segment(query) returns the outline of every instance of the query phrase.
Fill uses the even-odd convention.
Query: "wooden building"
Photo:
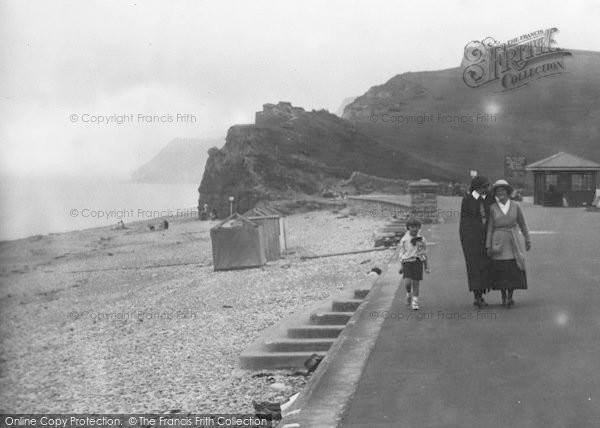
[[[600,164],[565,152],[560,152],[549,157],[527,165],[525,170],[533,172],[534,194],[534,204],[549,206],[589,206],[594,202],[600,168]]]
[[[286,222],[284,217],[280,212],[273,208],[267,207],[256,207],[244,213],[244,217],[255,223],[259,224],[263,226],[264,234],[265,252],[267,261],[273,261],[281,258],[281,251],[287,249],[287,245]]]

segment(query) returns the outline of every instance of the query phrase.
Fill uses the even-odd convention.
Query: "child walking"
[[[426,251],[426,242],[424,237],[420,235],[421,223],[418,219],[412,218],[408,220],[406,225],[408,232],[404,234],[399,244],[399,256],[401,263],[401,268],[399,273],[403,275],[403,280],[406,291],[406,305],[411,306],[413,310],[419,310],[419,305],[418,301],[419,293],[419,284],[423,277],[423,268],[426,273],[430,273]]]

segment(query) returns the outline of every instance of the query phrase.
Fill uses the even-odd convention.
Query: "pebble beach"
[[[305,260],[300,256],[327,254],[373,248],[373,231],[383,224],[382,218],[356,217],[328,211],[315,211],[287,216],[288,252],[279,260],[267,263],[263,268],[215,272],[212,266],[210,229],[216,222],[203,222],[190,218],[171,221],[168,229],[151,231],[147,222],[127,224],[127,229],[115,230],[108,227],[40,236],[0,243],[0,412],[6,413],[254,413],[251,400],[283,402],[303,388],[310,377],[306,374],[282,370],[254,371],[240,369],[238,359],[241,352],[267,328],[287,316],[362,280],[373,266],[384,268],[393,251],[383,251]]]

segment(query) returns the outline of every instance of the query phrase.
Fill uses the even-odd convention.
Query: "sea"
[[[198,184],[146,184],[107,179],[52,178],[0,178],[0,241],[13,240],[33,236],[114,225],[121,220],[126,224],[131,221],[150,220],[160,217],[197,217]]]

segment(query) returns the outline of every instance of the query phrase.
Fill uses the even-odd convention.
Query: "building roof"
[[[212,229],[232,228],[247,227],[258,227],[258,225],[250,220],[246,217],[236,212],[230,216],[225,219],[213,227]]]
[[[274,208],[264,206],[266,207],[256,207],[251,209],[244,213],[244,216],[249,218],[256,217],[283,217],[282,213]]]
[[[530,164],[526,166],[526,170],[530,170],[534,171],[539,170],[600,170],[600,164],[565,152],[559,152],[549,157]]]

